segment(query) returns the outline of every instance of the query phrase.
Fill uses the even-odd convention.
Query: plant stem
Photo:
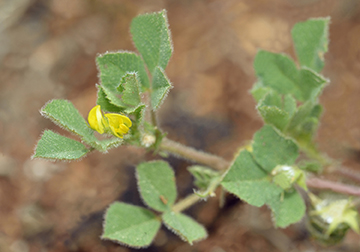
[[[158,126],[157,117],[155,111],[151,110],[150,111],[151,117],[152,125],[157,128]]]
[[[197,195],[198,194],[192,194],[181,200],[172,207],[172,210],[175,212],[181,212],[185,210],[197,202],[202,198]]]
[[[196,149],[182,145],[174,141],[164,138],[161,143],[160,148],[161,150],[169,152],[171,154],[173,154],[193,161],[213,168],[217,170],[223,170],[227,169],[230,165],[230,162],[229,162],[222,158],[211,154],[196,150]]]
[[[318,178],[308,178],[306,181],[307,186],[312,188],[321,189],[328,189],[333,191],[339,193],[357,196],[360,196],[360,187],[357,187],[340,183],[322,179]]]
[[[182,145],[174,141],[164,138],[160,146],[160,149],[174,155],[200,163],[218,170],[224,171],[229,167],[231,163],[218,156],[196,150],[196,149]],[[356,187],[318,178],[307,178],[306,183],[309,188],[322,189],[326,189],[331,190],[338,193],[351,195],[360,196],[360,187]],[[200,200],[201,198],[200,196],[194,193],[181,200],[177,203],[172,208],[174,212],[180,212],[188,208]],[[324,163],[328,163],[329,159],[323,158],[319,158],[322,155],[318,155],[318,160]],[[218,186],[221,181],[219,181]],[[216,188],[217,186],[213,187]]]

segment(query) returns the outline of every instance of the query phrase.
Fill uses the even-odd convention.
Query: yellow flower
[[[88,121],[91,129],[95,130],[101,134],[102,134],[106,131],[104,130],[109,127],[108,124],[108,123],[103,116],[100,105],[98,105],[91,109],[91,110],[88,115]]]
[[[89,124],[92,129],[95,130],[101,134],[105,133],[109,133],[112,134],[117,137],[122,138],[124,134],[128,133],[129,129],[132,125],[132,124],[131,120],[127,117],[123,115],[111,113],[103,115],[100,105],[97,105],[89,112],[88,119]]]
[[[105,116],[108,120],[109,126],[112,134],[120,138],[124,137],[123,136],[123,134],[126,134],[129,130],[129,129],[132,125],[132,124],[131,120],[127,117],[123,115],[110,113],[109,114],[105,114]]]

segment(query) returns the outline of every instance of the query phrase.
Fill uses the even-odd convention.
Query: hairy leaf
[[[116,202],[111,205],[107,210],[105,216],[104,228],[102,236],[103,239],[107,239],[136,248],[145,247],[149,246],[153,240],[161,225],[160,221],[154,213],[144,208],[124,203]]]
[[[45,130],[38,143],[36,147],[35,153],[33,157],[36,158],[54,159],[63,160],[73,160],[78,159],[86,155],[89,151],[84,145],[79,142],[69,138],[60,135],[53,132],[49,130]]]
[[[168,211],[163,214],[162,218],[164,223],[167,227],[168,228],[176,234],[180,236],[184,241],[186,241],[192,245],[194,243],[193,242],[201,240],[206,238],[207,237],[207,233],[205,228],[200,224],[188,216],[185,215],[180,213],[176,213],[171,211]]]
[[[268,203],[272,211],[274,220],[274,224],[278,227],[284,228],[291,224],[295,223],[301,220],[305,213],[306,208],[303,200],[300,194],[295,190],[291,192],[284,192],[284,197],[275,197],[271,199]]]
[[[141,196],[146,204],[150,207],[158,211],[166,211],[172,206],[176,199],[177,195],[174,172],[170,166],[166,162],[162,161],[153,161],[151,162],[142,163],[136,167],[137,174],[137,178]]]
[[[304,22],[296,23],[291,32],[295,47],[298,58],[302,66],[306,66],[318,72],[322,70],[324,66],[324,55],[328,49],[328,27],[330,18],[320,18],[316,19],[311,19]]]
[[[267,172],[260,167],[255,161],[251,153],[246,150],[242,150],[236,158],[234,162],[231,166],[228,172],[224,178],[221,184],[226,190],[234,194],[243,200],[252,205],[259,207],[265,204],[270,198],[275,197],[281,193],[282,189],[273,184]]]
[[[158,67],[156,67],[153,74],[152,88],[151,97],[151,103],[153,110],[157,110],[162,103],[164,99],[165,99],[167,94],[171,88],[172,87],[170,82],[166,75],[162,69]]]
[[[271,126],[266,125],[256,133],[254,137],[253,152],[254,157],[256,161],[260,164],[262,168],[269,172],[273,170],[277,165],[292,165],[295,161],[298,156],[298,148],[296,144],[290,139],[284,137]]]
[[[141,15],[133,19],[131,25],[130,31],[132,35],[134,43],[144,60],[150,72],[153,73],[156,67],[160,67],[163,69],[165,69],[171,56],[173,50],[172,45],[170,33],[168,26],[166,11],[162,10],[161,12]]]

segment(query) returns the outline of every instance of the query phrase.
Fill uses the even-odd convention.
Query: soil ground
[[[356,172],[360,172],[360,2],[356,0],[209,0],[185,1],[157,0],[150,1],[130,0],[1,0],[0,5],[0,224],[0,251],[9,252],[91,252],[126,252],[134,250],[100,239],[103,212],[112,201],[119,200],[138,205],[142,204],[136,189],[134,167],[140,162],[156,158],[143,150],[130,147],[123,147],[112,150],[107,154],[93,153],[80,161],[68,163],[31,160],[35,144],[45,128],[67,134],[38,113],[40,109],[48,100],[59,98],[71,100],[84,116],[95,105],[97,76],[95,58],[98,53],[121,50],[135,50],[129,32],[130,20],[139,14],[167,9],[174,47],[174,53],[166,70],[174,87],[160,110],[159,119],[169,138],[231,160],[238,147],[247,141],[263,124],[255,109],[255,103],[249,92],[255,80],[252,63],[257,50],[262,49],[294,55],[290,33],[292,26],[297,22],[316,17],[331,16],[329,52],[325,55],[326,65],[323,74],[331,81],[321,96],[324,112],[317,139],[321,150]],[[229,196],[223,209],[218,208],[220,200],[216,197],[191,208],[186,212],[208,227],[209,238],[192,246],[186,244],[163,228],[149,248],[133,251],[177,251],[241,252],[259,251],[263,252],[288,251],[360,251],[360,238],[351,230],[341,244],[329,248],[320,246],[310,238],[302,222],[284,230],[272,228],[269,210],[265,208],[254,208]],[[170,157],[168,160],[175,170],[180,198],[192,192],[192,179],[186,169],[190,162]],[[350,183],[343,178],[329,174],[327,178]]]

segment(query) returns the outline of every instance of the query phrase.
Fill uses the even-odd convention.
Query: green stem
[[[181,200],[172,207],[172,210],[175,212],[181,212],[192,206],[194,204],[198,202],[201,198],[196,194],[192,194]]]

